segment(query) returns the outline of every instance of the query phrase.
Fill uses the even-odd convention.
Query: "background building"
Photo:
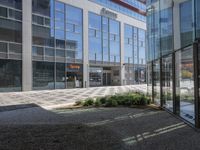
[[[198,40],[200,36],[199,31],[200,23],[199,19],[200,15],[200,0],[147,0],[147,20],[148,54],[147,58],[148,66],[147,64],[148,76],[148,83],[149,93],[152,94],[155,103],[180,116],[190,123],[195,125],[199,127],[200,110],[199,105],[199,69],[199,42]]]
[[[146,9],[145,3],[137,0],[69,0],[4,0],[0,2],[0,91],[20,91],[48,89],[76,88],[93,86],[121,85],[143,83],[146,81],[145,58],[145,51]]]

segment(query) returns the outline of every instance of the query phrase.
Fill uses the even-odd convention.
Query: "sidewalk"
[[[50,109],[72,104],[77,101],[85,99],[89,97],[98,97],[106,95],[112,95],[116,93],[120,93],[132,91],[140,91],[146,93],[147,91],[147,86],[148,85],[144,84],[143,85],[139,85],[119,86],[99,87],[86,88],[74,89],[49,90],[39,91],[21,92],[1,93],[0,94],[0,107],[2,106],[6,106],[28,104],[35,104],[46,109]]]

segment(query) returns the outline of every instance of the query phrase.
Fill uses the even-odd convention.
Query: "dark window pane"
[[[54,49],[48,48],[46,48],[45,51],[45,55],[48,56],[52,56],[53,58],[54,54]]]
[[[57,89],[61,89],[65,88],[65,64],[63,63],[56,63],[56,87]]]
[[[64,49],[65,47],[65,41],[63,40],[56,40],[56,46],[57,48],[61,48]]]
[[[2,5],[10,7],[17,9],[20,9],[21,11],[22,7],[22,0],[1,0],[0,3]]]
[[[10,20],[5,19],[1,19],[0,17],[0,40],[14,42],[21,43],[22,41],[22,24],[18,22]]]
[[[63,50],[56,50],[56,56],[59,57],[65,57],[65,51]]]
[[[7,43],[0,42],[0,52],[7,53]]]
[[[32,51],[33,56],[43,56],[44,54],[43,48],[41,47],[37,47],[33,46]]]
[[[54,89],[54,63],[46,62],[33,62],[33,88],[34,90],[49,89]]]
[[[0,16],[5,17],[7,17],[7,8],[1,7],[0,8]]]
[[[9,44],[9,52],[12,53],[17,53],[21,54],[22,52],[22,45],[20,44]]]
[[[36,13],[47,16],[50,16],[50,3],[54,3],[53,2],[52,0],[34,0],[32,1],[33,5],[32,3],[33,12]]]
[[[22,20],[22,13],[21,12],[10,9],[9,10],[9,17],[17,20]]]
[[[9,60],[0,60],[0,91],[21,91],[22,75],[22,66],[21,61]]]
[[[33,19],[33,23],[39,24],[40,25],[44,25],[43,17],[38,16],[34,15],[33,14],[33,18],[31,19]]]

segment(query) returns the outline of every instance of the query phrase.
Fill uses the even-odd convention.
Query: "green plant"
[[[94,99],[90,98],[87,98],[84,102],[83,106],[90,106],[94,104]]]
[[[95,106],[98,107],[102,105],[101,100],[100,102],[100,98],[96,98],[95,102],[94,103]]]
[[[113,97],[109,97],[106,102],[105,105],[107,107],[114,107],[118,106],[118,104],[117,100],[113,99]]]
[[[107,99],[107,97],[103,97],[99,98],[99,99],[101,103],[101,104],[105,104]]]

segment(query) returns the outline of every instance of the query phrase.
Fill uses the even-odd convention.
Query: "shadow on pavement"
[[[101,108],[79,109],[72,110],[67,109],[53,110],[46,110],[36,105],[32,104],[28,107],[24,106],[17,107],[24,109],[20,109],[5,111],[0,113],[0,150],[180,150],[196,150],[200,149],[199,142],[200,144],[200,133],[189,127],[181,121],[175,118],[169,114],[163,111],[151,109],[143,109],[120,107],[122,108]]]

